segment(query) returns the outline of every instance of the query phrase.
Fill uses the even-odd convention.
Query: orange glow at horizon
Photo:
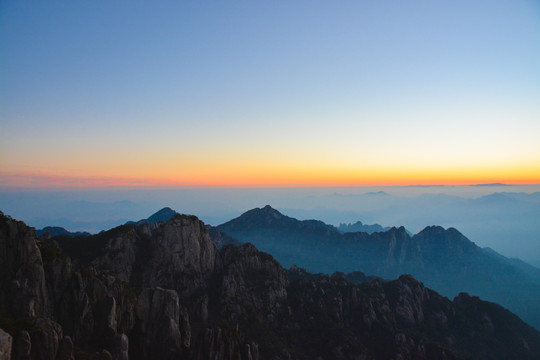
[[[185,169],[186,171],[176,173],[170,170],[162,173],[154,172],[152,177],[143,172],[128,175],[113,173],[96,175],[90,174],[62,174],[22,172],[18,173],[0,174],[0,188],[94,187],[223,187],[228,188],[251,187],[323,187],[376,186],[435,185],[464,185],[488,183],[523,184],[540,184],[540,166],[535,168],[519,166],[500,168],[425,169],[408,169],[404,167],[392,170],[374,167],[364,168],[329,168],[325,169],[308,167],[301,168],[292,166],[280,168],[260,165],[249,166],[233,166],[213,168]]]

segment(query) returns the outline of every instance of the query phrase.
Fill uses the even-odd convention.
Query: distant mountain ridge
[[[129,221],[125,223],[128,224],[132,224],[139,225],[144,223],[155,224],[159,222],[165,222],[169,220],[173,217],[178,214],[177,212],[169,207],[164,207],[149,217],[135,222],[133,221]]]
[[[340,234],[334,227],[297,220],[284,215],[269,206],[263,208],[250,210],[235,219],[218,226],[221,231],[243,242],[250,242],[262,250],[271,254],[286,267],[296,264],[312,272],[321,272],[330,274],[336,271],[350,272],[358,271],[388,279],[396,278],[401,274],[411,274],[444,295],[452,297],[464,291],[501,304],[509,308],[531,324],[540,328],[540,281],[509,260],[500,255],[488,254],[453,228],[445,229],[439,226],[429,226],[414,236],[409,236],[404,228],[392,228],[385,232],[378,232],[370,234],[360,232]]]
[[[390,227],[383,227],[378,224],[374,224],[370,225],[364,224],[360,221],[353,223],[347,223],[349,224],[342,223],[337,227],[338,231],[342,233],[351,232],[365,232],[369,234],[376,232],[389,231]]]
[[[69,237],[88,236],[92,235],[88,232],[81,232],[79,231],[75,232],[71,232],[62,227],[54,226],[47,226],[42,229],[36,230],[36,236],[40,238],[45,237],[67,236]]]
[[[498,253],[494,250],[488,247],[482,248],[485,253],[509,264],[532,277],[540,279],[540,268],[516,258],[508,258]]]

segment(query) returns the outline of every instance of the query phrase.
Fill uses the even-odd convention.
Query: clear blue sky
[[[254,185],[398,183],[499,181],[540,182],[540,1],[340,1],[207,2],[181,1],[159,2],[75,1],[1,1],[0,10],[0,186],[39,177],[64,180],[72,178],[118,179],[119,184],[134,178],[183,184]]]

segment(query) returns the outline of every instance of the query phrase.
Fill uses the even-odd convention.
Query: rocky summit
[[[260,251],[252,244],[233,245],[235,241],[222,237],[219,250],[205,225],[195,217],[176,214],[164,221],[146,221],[128,224],[91,236],[37,238],[34,230],[23,223],[0,213],[0,359],[44,359],[57,360],[80,359],[215,359],[258,360],[265,359],[540,359],[540,333],[500,306],[463,293],[452,301],[427,288],[412,276],[404,275],[390,282],[358,273],[312,274],[295,266],[287,271],[270,255]],[[265,221],[274,221],[278,215],[269,211]]]

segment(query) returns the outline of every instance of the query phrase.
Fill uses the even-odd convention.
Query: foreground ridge
[[[48,359],[288,359],[392,359],[460,359],[470,357],[476,359],[540,359],[540,333],[500,306],[463,294],[451,301],[426,287],[410,275],[404,275],[393,281],[368,278],[359,273],[348,275],[337,273],[333,275],[311,274],[297,267],[286,270],[270,255],[260,251],[252,244],[225,245],[219,252],[204,224],[194,216],[175,215],[167,221],[124,225],[93,236],[53,238],[49,241],[37,239],[32,228],[0,213],[0,354],[9,359],[35,358]]]

